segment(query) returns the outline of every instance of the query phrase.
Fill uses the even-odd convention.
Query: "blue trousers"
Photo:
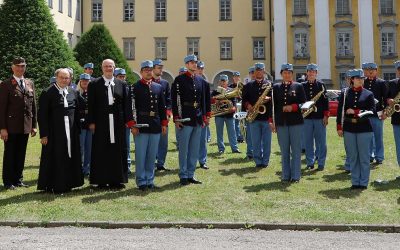
[[[249,124],[250,123],[246,122],[246,138],[247,150],[246,155],[252,157],[253,157],[253,150],[251,134]]]
[[[373,138],[371,139],[370,146],[370,159],[374,159],[377,161],[383,161],[384,159],[384,154],[383,133],[383,121],[381,120],[377,117],[370,117],[369,119],[371,123],[373,131]]]
[[[126,128],[126,144],[127,156],[127,160],[128,172],[130,172],[131,163],[130,146],[131,138],[130,140],[131,136],[131,130],[128,128]]]
[[[370,144],[373,134],[372,132],[358,133],[351,133],[344,131],[344,141],[346,145],[347,149],[347,157],[349,158],[351,173],[351,177],[352,185],[356,185],[367,186],[369,181],[370,171],[370,158],[369,156]]]
[[[160,138],[160,134],[140,133],[134,137],[135,144],[136,178],[136,182],[137,186],[146,185],[150,185],[154,184],[155,161],[158,147]]]
[[[237,140],[243,141],[243,135],[241,133],[239,125],[239,121],[238,119],[234,119],[235,127],[235,129]]]
[[[394,136],[396,149],[396,153],[398,165],[400,166],[400,125],[392,125],[393,127]]]
[[[91,153],[92,143],[92,132],[88,129],[82,129],[80,135],[80,145],[82,161],[82,172],[85,174],[89,174],[90,172]]]
[[[164,135],[161,134],[160,137],[157,156],[156,158],[157,160],[156,166],[160,167],[164,166],[168,149],[168,130],[167,128],[167,133]]]
[[[223,139],[224,131],[224,124],[226,124],[229,142],[232,151],[237,151],[238,149],[236,134],[234,126],[234,120],[231,116],[231,118],[223,117],[217,117],[219,116],[215,117],[216,128],[217,140],[218,150],[221,151],[225,151],[225,147]]]
[[[301,140],[302,134],[303,124],[299,125],[283,126],[277,126],[277,132],[278,142],[281,150],[282,172],[282,180],[300,180],[301,174]]]
[[[326,128],[323,123],[323,119],[304,119],[304,137],[305,141],[304,141],[306,153],[306,161],[308,166],[314,165],[316,157],[318,160],[318,166],[320,169],[324,169],[327,152],[326,137]],[[315,149],[314,146],[314,140],[315,142]]]
[[[206,127],[201,127],[200,139],[199,146],[199,156],[198,160],[200,164],[206,164],[207,160],[207,131],[209,131],[209,126],[204,126]]]
[[[175,126],[174,125],[175,131],[176,145],[178,151],[179,149],[179,137],[178,128]]]
[[[263,121],[255,120],[251,123],[249,123],[250,130],[252,141],[253,151],[253,155],[256,165],[268,165],[270,157],[271,151],[271,143],[272,133],[269,126],[268,121]]]
[[[196,164],[199,157],[199,153],[200,143],[199,144],[201,133],[201,127],[202,126],[198,125],[194,127],[190,126],[185,126],[177,131],[179,135],[179,168],[180,166],[179,175],[180,178],[193,178],[196,167]]]
[[[301,136],[301,150],[305,150],[306,149],[305,142],[305,133],[302,133]],[[303,127],[304,130],[304,124],[302,125]]]
[[[206,137],[207,141],[210,141],[211,139],[211,135],[209,126],[206,126]]]
[[[345,150],[345,155],[346,153],[345,157],[345,161],[344,166],[345,170],[349,171],[351,170],[350,167],[350,163],[348,155],[348,151],[346,145],[347,144],[344,144]]]

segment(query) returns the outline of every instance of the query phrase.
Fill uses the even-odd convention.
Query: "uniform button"
[[[151,103],[153,103],[153,100],[151,100]]]
[[[286,97],[284,97],[284,100],[286,100]]]
[[[153,108],[153,106],[150,107]]]

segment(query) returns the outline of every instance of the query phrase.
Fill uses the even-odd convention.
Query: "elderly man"
[[[42,92],[39,101],[38,120],[40,128],[40,133],[42,148],[39,173],[38,186],[38,190],[58,193],[70,191],[73,188],[78,187],[83,185],[83,174],[81,168],[81,162],[79,132],[79,93],[68,86],[70,82],[70,75],[68,69],[58,69],[55,74],[58,81]]]
[[[89,127],[93,133],[90,181],[91,184],[96,184],[101,188],[109,187],[112,188],[124,188],[123,183],[127,183],[127,173],[128,169],[127,164],[126,139],[126,123],[132,120],[132,111],[131,102],[129,101],[126,83],[114,77],[115,62],[111,59],[107,59],[102,62],[102,68],[103,76],[94,80],[89,84],[88,93],[88,119]]]
[[[3,167],[3,181],[5,189],[14,189],[17,187],[28,187],[22,182],[27,143],[29,135],[36,136],[36,115],[35,92],[33,82],[23,77],[26,69],[26,63],[23,57],[18,57],[13,60],[11,68],[13,72],[13,76],[0,84],[0,122],[1,138],[4,142]]]

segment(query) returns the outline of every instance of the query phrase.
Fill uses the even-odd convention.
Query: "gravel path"
[[[109,229],[87,228],[73,228],[69,227],[59,228],[22,228],[0,227],[0,249],[140,249],[249,249],[329,249],[400,249],[400,234],[396,234],[353,232],[317,232],[289,231],[231,230],[159,229]]]

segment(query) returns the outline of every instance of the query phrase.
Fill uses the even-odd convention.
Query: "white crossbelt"
[[[69,118],[67,115],[63,117],[65,118],[64,119],[65,131],[67,139],[67,143],[68,153],[69,158],[71,158],[71,142],[70,131]],[[68,102],[66,97],[68,93],[68,91],[66,88],[62,89],[57,85],[59,84],[55,84],[56,88],[58,89],[60,94],[63,96],[64,108],[68,108]]]
[[[115,84],[113,81],[113,80],[105,82],[105,85],[108,89],[108,102],[109,106],[112,106],[114,103],[112,88]],[[114,119],[113,114],[109,114],[109,126],[110,140],[111,144],[115,143],[114,125]]]

